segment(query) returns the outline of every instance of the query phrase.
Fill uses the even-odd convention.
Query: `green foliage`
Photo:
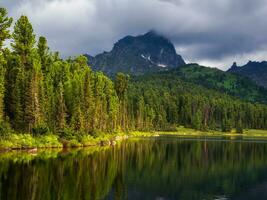
[[[17,134],[11,133],[13,134],[9,134],[9,136],[5,138],[1,138],[0,141],[0,148],[34,148],[38,147],[42,148],[44,147],[48,148],[52,147],[54,148],[63,146],[56,135],[49,134],[41,135],[34,137],[32,135],[28,134],[23,134],[15,133]]]
[[[237,133],[241,133],[242,135],[243,131],[243,127],[241,119],[239,118],[237,123],[236,130]]]
[[[172,71],[176,76],[188,82],[194,83],[212,89],[222,92],[226,93],[244,100],[252,102],[260,102],[267,103],[267,90],[263,88],[259,87],[259,86],[249,79],[239,75],[235,74],[228,73],[215,68],[204,67],[197,65],[188,65]]]
[[[60,139],[61,138],[68,140],[76,139],[76,135],[75,137],[76,133],[74,131],[69,128],[66,128],[62,130],[59,132]]]
[[[6,70],[3,65],[2,66],[0,62],[0,122],[2,122],[4,118],[4,104],[5,88],[5,76]]]
[[[49,55],[49,49],[46,38],[42,36],[41,36],[38,41],[37,48],[37,50],[41,64],[43,73],[44,72],[47,72],[48,68],[47,70],[49,64],[49,60],[51,59]]]
[[[129,77],[126,75],[122,73],[118,73],[116,76],[115,83],[115,89],[118,95],[120,100],[122,100],[124,97],[126,93],[128,87],[128,83]]]
[[[36,135],[34,136],[39,135],[44,135],[50,133],[50,131],[47,125],[43,124],[39,124],[41,125],[38,125],[32,128],[32,131],[33,135]]]
[[[26,16],[21,16],[14,26],[14,31],[12,37],[13,41],[11,45],[15,53],[20,57],[20,61],[23,66],[23,67],[27,69],[32,67],[31,55],[36,41],[35,40],[35,36],[33,33],[33,29],[31,24]]]
[[[13,19],[8,17],[7,14],[7,10],[4,8],[0,7],[0,51],[1,51],[3,46],[3,42],[7,39],[11,38],[10,37],[9,29],[12,23]]]
[[[1,121],[0,124],[0,138],[8,138],[10,135],[11,133],[12,135],[13,131],[7,122]]]
[[[126,98],[128,86],[129,80],[129,76],[122,73],[118,73],[117,75],[116,73],[115,85],[115,89],[119,99],[120,103],[119,114],[120,114],[119,119],[119,123],[118,123],[123,130],[125,131],[127,126],[128,121],[127,118],[127,110],[126,106],[127,102],[126,103],[127,99]]]
[[[222,131],[225,132],[231,132],[232,128],[231,122],[230,119],[224,119],[222,123]]]
[[[193,127],[197,130],[201,130],[202,128],[202,114],[199,109],[194,115],[193,118],[193,122],[192,123]]]

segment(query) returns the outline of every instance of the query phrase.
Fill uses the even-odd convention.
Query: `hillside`
[[[237,66],[235,62],[230,69],[229,68],[228,72],[245,76],[256,82],[259,86],[263,86],[263,87],[267,88],[267,63],[266,61],[260,62],[255,62],[249,61],[246,65],[242,66]]]
[[[225,72],[218,69],[200,66],[196,64],[190,64],[183,67],[165,73],[173,73],[182,80],[206,87],[221,92],[243,99],[247,101],[256,102],[267,102],[267,90],[259,86],[254,82],[248,78],[235,74]]]

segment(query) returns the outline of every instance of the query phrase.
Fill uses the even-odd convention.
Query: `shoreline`
[[[120,142],[129,138],[131,136],[125,135],[127,134],[121,135],[115,135],[117,136],[111,135],[107,136],[94,138],[90,136],[89,135],[89,140],[83,142],[72,139],[71,140],[67,140],[63,138],[60,138],[54,135],[50,135],[42,136],[41,137],[53,137],[54,140],[53,143],[41,143],[37,145],[23,145],[22,143],[10,144],[12,141],[0,139],[0,153],[12,151],[23,151],[31,153],[36,151],[39,149],[70,149],[79,148],[94,147],[109,146],[113,146]],[[29,134],[15,134],[12,136],[24,136],[29,137],[32,139],[39,140],[40,136],[34,137]]]
[[[101,136],[96,137],[88,136],[83,136],[80,138],[71,138],[73,139],[60,138],[55,135],[33,136],[29,134],[12,134],[10,138],[4,139],[0,139],[0,153],[11,151],[23,151],[31,153],[35,152],[39,149],[64,149],[79,148],[92,147],[109,146],[113,146],[122,141],[126,140],[130,138],[139,137],[157,137],[166,136],[189,137],[196,138],[203,137],[207,137],[216,138],[220,137],[232,139],[238,139],[236,138],[247,139],[256,139],[264,141],[267,140],[267,130],[252,130],[254,129],[245,130],[243,134],[232,132],[226,132],[226,133],[218,131],[199,131],[183,127],[179,127],[176,131],[135,131],[127,133],[108,134]]]

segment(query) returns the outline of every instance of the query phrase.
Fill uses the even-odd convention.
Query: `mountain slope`
[[[161,74],[166,74],[170,73],[175,75],[177,79],[178,78],[184,81],[193,83],[211,89],[233,96],[237,97],[244,100],[252,102],[258,102],[267,103],[267,90],[264,88],[259,86],[248,78],[235,74],[228,73],[215,68],[211,68],[200,66],[196,64],[190,64],[177,69],[172,70],[168,72],[164,72]]]
[[[242,66],[237,66],[235,62],[230,69],[229,68],[228,72],[245,76],[256,82],[259,86],[263,86],[263,87],[267,88],[267,63],[266,61],[260,62],[255,62],[249,61],[246,65]]]
[[[138,75],[148,72],[164,71],[178,67],[184,65],[185,63],[181,56],[177,54],[173,45],[169,40],[155,32],[152,31],[145,34],[136,37],[128,36],[118,41],[110,52],[105,52],[94,57],[88,55],[84,55],[89,59],[89,64],[93,70],[102,71],[110,75],[113,75],[118,72],[121,72]]]
[[[266,104],[261,104],[252,102],[248,93],[243,92],[244,97],[228,88],[226,83],[224,87],[219,85],[220,82],[225,83],[232,82],[238,84],[245,92],[245,86],[239,83],[238,78],[230,74],[230,78],[226,72],[222,72],[211,69],[194,65],[165,72],[152,73],[133,77],[130,83],[128,95],[130,112],[130,116],[135,116],[135,122],[137,129],[148,129],[152,126],[162,130],[166,129],[166,124],[178,124],[198,129],[214,129],[218,130],[229,131],[234,127],[239,130],[243,128],[257,128],[264,129],[267,125]],[[264,96],[259,90],[255,89],[255,101],[261,100]],[[217,73],[220,74],[221,80],[217,80]],[[204,81],[205,77],[209,80]],[[184,70],[189,68],[191,70]],[[253,89],[249,87],[247,89]]]

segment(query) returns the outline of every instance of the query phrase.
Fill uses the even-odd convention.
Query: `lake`
[[[85,199],[106,199],[155,200],[180,199],[184,200],[199,199],[207,200],[240,199],[267,199],[267,142],[254,141],[202,138],[196,139],[173,137],[159,137],[157,138],[148,138],[130,139],[112,147],[98,147],[68,150],[44,150],[34,154],[16,151],[17,152],[0,153],[0,200],[6,200],[21,199],[25,200],[54,199],[74,200]]]

